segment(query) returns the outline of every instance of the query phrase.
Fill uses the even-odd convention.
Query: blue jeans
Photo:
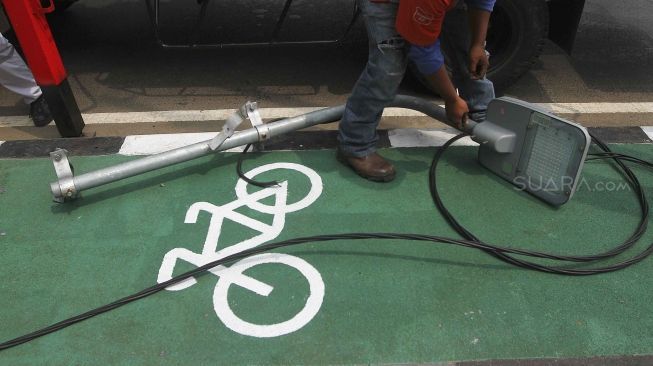
[[[346,154],[359,157],[373,153],[378,140],[377,127],[384,108],[394,99],[407,67],[406,44],[402,37],[395,31],[395,22],[398,6],[398,1],[386,3],[374,3],[367,0],[357,0],[364,17],[370,41],[368,63],[357,81],[347,102],[339,128],[338,140],[341,148]],[[470,111],[470,118],[479,121],[484,120],[488,103],[495,97],[493,85],[488,79],[472,80],[467,64],[470,39],[469,30],[464,2],[460,1],[458,5],[446,15],[442,33],[440,39],[447,63],[453,74],[452,81],[459,90],[461,97],[467,101]]]

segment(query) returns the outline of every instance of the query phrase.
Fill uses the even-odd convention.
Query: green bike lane
[[[197,283],[179,291],[165,291],[0,353],[1,365],[125,364],[129,365],[186,364],[340,364],[437,363],[462,360],[557,359],[602,356],[653,355],[653,316],[650,312],[653,258],[615,273],[586,277],[564,277],[514,268],[478,250],[443,244],[394,240],[340,240],[274,250],[297,259],[287,263],[264,263],[243,270],[243,274],[272,287],[267,297],[230,282],[234,277],[207,274],[197,277]],[[81,199],[61,205],[52,202],[48,184],[56,179],[49,159],[0,159],[0,266],[3,279],[0,283],[0,341],[6,341],[156,284],[166,254],[178,247],[201,254],[212,218],[219,216],[220,208],[237,200],[236,153],[206,157],[83,192]],[[622,177],[605,162],[587,162],[578,192],[568,204],[554,209],[496,178],[477,165],[474,147],[454,147],[446,154],[438,174],[442,198],[463,225],[484,240],[501,245],[566,254],[599,253],[627,239],[641,216],[634,193],[622,184]],[[355,232],[419,233],[459,238],[436,211],[429,195],[427,174],[434,149],[424,148],[385,149],[383,153],[398,166],[398,178],[387,185],[362,180],[335,161],[333,150],[254,153],[244,161],[244,171],[281,162],[303,165],[319,174],[322,189],[307,206],[284,215],[278,240],[315,235]],[[234,205],[236,214],[219,225],[218,249],[236,245],[261,234],[244,224],[245,218],[273,226],[271,212]],[[260,174],[257,180],[288,179],[288,204],[303,200],[314,188],[307,177],[293,170],[282,169]],[[78,174],[136,158],[113,155],[70,157]],[[315,311],[305,316],[299,326],[286,326],[287,334],[263,337],[265,327],[289,321],[304,309],[308,300]],[[614,150],[653,160],[651,145],[617,144]],[[254,325],[252,336],[240,325],[225,325],[225,302],[235,318]],[[186,218],[190,208],[197,202],[208,202],[215,212],[200,211],[194,224]],[[652,190],[653,174],[635,166],[647,194]],[[309,281],[297,268],[308,265],[320,274]],[[177,275],[195,266],[179,259],[173,271]],[[647,233],[630,255],[653,242],[653,233]],[[279,195],[269,195],[259,203],[279,207]]]

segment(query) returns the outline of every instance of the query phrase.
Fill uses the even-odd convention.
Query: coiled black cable
[[[653,252],[653,243],[639,254],[625,261],[602,267],[583,269],[544,265],[511,256],[504,251],[494,250],[494,246],[483,242],[458,222],[444,205],[437,190],[437,177],[436,172],[438,163],[445,150],[456,141],[467,135],[461,134],[449,140],[436,154],[432,162],[429,176],[430,182],[429,186],[433,200],[440,212],[453,229],[466,239],[480,244],[484,244],[488,247],[485,251],[503,261],[523,268],[550,273],[566,275],[591,275],[619,270],[642,260]],[[594,143],[608,154],[606,158],[612,158],[625,175],[628,183],[637,195],[641,210],[641,219],[634,233],[624,242],[613,249],[599,254],[586,256],[573,256],[550,254],[543,256],[533,255],[541,253],[526,251],[528,256],[571,262],[589,262],[598,261],[617,256],[633,246],[642,236],[646,232],[649,215],[649,206],[644,192],[639,181],[633,172],[621,161],[622,157],[613,154],[607,145],[592,136]],[[648,167],[649,162],[641,161]],[[632,158],[638,160],[642,159]]]
[[[168,287],[191,277],[202,275],[215,266],[226,264],[249,256],[281,248],[308,243],[323,242],[339,240],[367,240],[372,239],[424,241],[454,245],[483,250],[503,261],[522,268],[564,275],[591,275],[619,270],[641,261],[653,252],[653,243],[641,253],[621,262],[602,267],[587,269],[578,269],[563,267],[553,267],[513,257],[512,254],[541,259],[575,262],[588,262],[604,260],[622,253],[634,245],[637,240],[643,235],[647,227],[649,212],[648,202],[637,177],[622,161],[626,161],[652,167],[652,163],[630,156],[614,153],[601,141],[592,136],[594,142],[604,153],[595,154],[592,159],[611,159],[621,170],[637,195],[642,213],[642,218],[637,228],[630,238],[612,250],[592,256],[569,256],[507,247],[485,243],[479,239],[461,225],[446,208],[441,199],[437,189],[437,166],[443,154],[452,143],[466,135],[462,134],[451,139],[436,152],[431,165],[429,175],[429,185],[433,201],[447,221],[465,240],[420,234],[375,233],[350,233],[304,237],[292,239],[261,245],[206,264],[166,281],[147,288],[139,292],[41,329],[0,344],[0,352],[62,329],[74,324],[154,294]],[[237,166],[239,176],[244,179],[242,172],[242,155]],[[264,188],[268,184],[273,185],[277,182],[260,182]]]

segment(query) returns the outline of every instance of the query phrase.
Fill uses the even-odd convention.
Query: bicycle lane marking
[[[165,256],[157,278],[159,283],[171,279],[177,260],[182,259],[199,267],[213,261],[223,258],[241,251],[255,247],[278,236],[285,224],[285,215],[276,215],[271,226],[251,219],[233,210],[247,205],[247,201],[267,198],[273,195],[276,196],[276,205],[281,205],[286,199],[287,195],[286,186],[282,185],[277,193],[271,189],[262,190],[251,195],[222,206],[217,206],[207,202],[196,202],[188,209],[185,219],[185,223],[196,223],[201,210],[211,214],[209,227],[201,255],[184,248],[176,248],[170,251]],[[224,218],[228,218],[235,222],[260,232],[262,234],[216,252]],[[246,283],[252,284],[255,280],[248,277],[231,274],[231,278],[242,286],[265,296],[271,292],[272,288],[257,281],[259,285],[246,285]],[[177,291],[190,287],[196,283],[195,279],[191,277],[175,285],[168,286],[166,290]],[[209,271],[216,275],[228,275],[226,266],[217,266]],[[241,250],[227,250],[235,246]]]
[[[260,264],[281,263],[296,269],[309,281],[309,295],[302,310],[290,319],[280,323],[267,325],[252,324],[237,317],[230,307],[227,298],[229,288],[233,282],[221,280],[216,284],[213,297],[214,307],[217,315],[226,326],[237,333],[254,337],[263,338],[277,337],[288,334],[300,329],[311,321],[321,308],[325,290],[325,285],[319,272],[309,263],[298,257],[280,253],[266,253],[249,257],[234,264],[230,269],[239,273]]]
[[[229,266],[217,266],[209,271],[218,277],[213,297],[215,314],[228,328],[238,333],[254,337],[275,337],[291,333],[308,324],[319,311],[323,300],[325,288],[321,275],[312,265],[298,257],[280,253],[267,253],[248,257]],[[165,255],[159,271],[157,281],[161,283],[171,278],[176,264],[180,259],[192,264],[199,266],[257,246],[276,238],[284,230],[286,213],[294,212],[309,206],[321,195],[323,187],[321,178],[315,171],[302,165],[291,163],[273,163],[256,168],[245,174],[249,179],[261,173],[276,169],[295,170],[309,178],[311,187],[307,195],[296,203],[287,204],[288,182],[282,182],[279,187],[263,189],[250,195],[247,191],[247,184],[243,179],[238,180],[235,188],[237,199],[222,206],[218,206],[208,202],[196,202],[188,208],[184,223],[196,223],[201,211],[206,211],[211,217],[202,253],[198,254],[184,248],[174,248]],[[275,324],[253,324],[238,318],[230,308],[227,300],[228,290],[231,285],[235,284],[263,296],[268,296],[274,287],[243,274],[245,270],[261,264],[281,264],[289,266],[300,272],[308,282],[310,292],[303,309],[289,320]],[[223,222],[226,218],[262,233],[221,250],[217,250]],[[262,213],[273,215],[273,224],[269,225],[252,219],[234,210],[244,206]],[[193,277],[167,288],[167,290],[176,291],[188,288],[197,282]],[[275,195],[275,202],[274,206],[262,204],[260,200]]]

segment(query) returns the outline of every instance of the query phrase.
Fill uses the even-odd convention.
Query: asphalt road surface
[[[116,112],[120,116],[134,112],[218,110],[236,108],[248,100],[255,100],[264,108],[297,108],[330,106],[344,103],[365,62],[366,48],[362,42],[341,46],[326,45],[314,46],[227,48],[223,49],[162,49],[157,44],[144,1],[130,0],[82,0],[49,20],[69,75],[69,80],[80,108],[85,116]],[[584,103],[581,111],[574,109],[564,116],[588,126],[653,126],[653,73],[649,72],[653,57],[653,25],[649,20],[653,7],[652,0],[631,0],[627,5],[606,0],[588,0],[582,18],[573,53],[569,56],[553,44],[548,44],[535,67],[504,93],[534,103]],[[239,2],[239,8],[213,4],[208,10],[206,20],[198,33],[200,42],[214,42],[219,39],[230,42],[252,42],[270,32],[278,15],[263,1]],[[349,1],[340,1],[339,6],[328,6],[303,2],[291,16],[291,26],[279,36],[284,40],[309,40],[340,32],[346,27],[352,11]],[[86,124],[86,135],[106,136],[151,133],[212,131],[219,129],[220,121],[182,121],[139,123],[138,116],[131,115],[122,123],[111,123],[112,114],[101,123]],[[0,96],[0,140],[58,137],[54,125],[41,129],[31,128],[25,118],[26,108],[18,97],[3,89]],[[161,36],[167,42],[180,42],[189,37],[199,7],[193,2],[177,3],[161,2]],[[384,118],[383,127],[427,126],[433,122],[413,117]],[[426,96],[430,95],[415,81],[407,77],[401,92]],[[354,39],[365,39],[361,26],[354,28]]]

